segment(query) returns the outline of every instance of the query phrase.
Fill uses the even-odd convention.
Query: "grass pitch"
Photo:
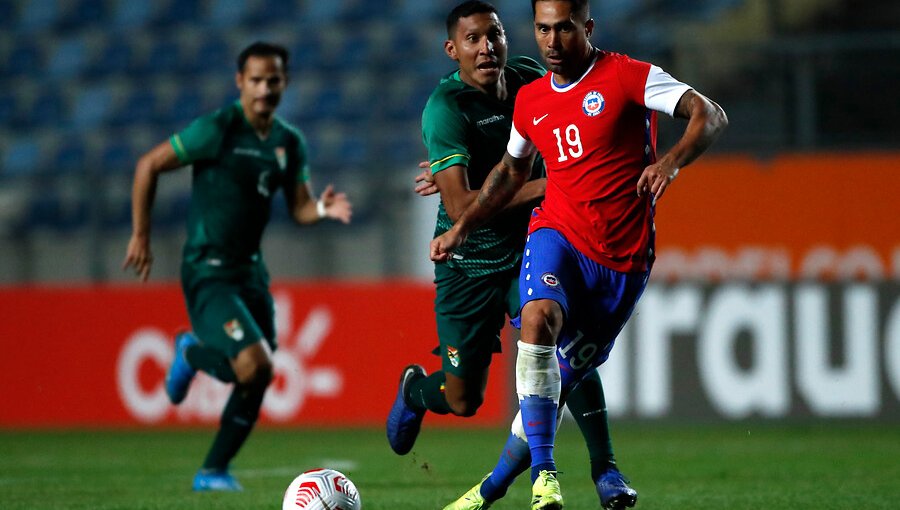
[[[380,429],[292,430],[261,427],[252,436],[232,468],[246,490],[238,494],[194,494],[189,483],[211,440],[213,430],[147,431],[0,431],[0,509],[167,509],[280,509],[283,491],[296,474],[313,467],[334,467],[348,474],[360,490],[364,510],[440,509],[473,485],[492,467],[507,433],[502,429],[437,429],[426,426],[413,452],[401,458],[391,453]],[[618,460],[639,493],[638,509],[704,508],[709,509],[897,509],[900,498],[900,426],[862,423],[787,425],[764,423],[713,425],[634,424],[615,422],[613,430]],[[590,482],[585,448],[574,424],[565,423],[556,444],[566,509],[597,509],[600,505]],[[499,510],[528,508],[530,489],[524,474],[506,497],[491,508]]]

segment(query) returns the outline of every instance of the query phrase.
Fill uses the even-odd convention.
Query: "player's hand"
[[[122,269],[125,270],[132,268],[143,283],[148,279],[151,269],[153,258],[150,248],[149,238],[146,236],[132,235],[127,248],[126,256],[123,262]]]
[[[464,243],[466,236],[460,233],[457,228],[452,228],[431,241],[430,246],[430,257],[432,261],[439,262],[443,262],[451,258],[461,258],[452,252]]]
[[[340,221],[345,224],[349,224],[352,216],[352,205],[344,192],[336,193],[333,188],[333,185],[329,184],[322,193],[319,199],[325,204],[326,217]]]
[[[422,161],[418,166],[423,169],[423,172],[416,176],[415,180],[416,184],[415,188],[415,192],[421,196],[429,196],[439,192],[437,185],[430,170],[430,164],[426,161]]]
[[[637,185],[637,194],[640,198],[645,193],[649,193],[653,194],[656,200],[660,199],[663,195],[668,187],[678,174],[679,169],[672,165],[659,161],[646,167],[639,178]]]

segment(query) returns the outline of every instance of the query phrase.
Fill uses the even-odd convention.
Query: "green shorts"
[[[219,350],[233,360],[243,348],[264,339],[273,351],[277,348],[274,321],[274,302],[268,288],[269,280],[265,267],[261,263],[234,269],[212,272],[205,268],[199,271],[190,264],[182,264],[182,286],[193,331],[203,344]]]
[[[435,309],[439,346],[436,352],[442,358],[442,370],[461,378],[480,373],[490,365],[493,353],[500,352],[500,333],[506,322],[506,316],[514,317],[518,312],[519,297],[518,292],[518,267],[502,272],[474,278],[468,277],[444,264],[436,264],[435,269],[435,281],[436,288]]]

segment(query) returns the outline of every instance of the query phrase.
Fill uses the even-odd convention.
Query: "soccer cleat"
[[[531,510],[561,510],[563,507],[563,500],[560,487],[556,477],[556,473],[545,470],[541,470],[532,487],[532,495]]]
[[[629,507],[635,507],[637,496],[637,492],[627,485],[628,481],[616,468],[612,467],[598,477],[595,483],[602,507],[609,510],[619,510]]]
[[[492,475],[489,472],[479,483],[468,491],[461,497],[449,505],[445,506],[443,510],[479,510],[488,509],[491,505],[491,503],[486,501],[481,494],[480,490],[484,481]]]
[[[244,490],[238,482],[227,470],[218,470],[200,469],[196,474],[193,480],[192,490],[199,492],[209,492],[213,491],[226,492],[238,492]]]
[[[191,382],[196,372],[188,363],[186,357],[186,349],[199,343],[198,339],[190,332],[181,332],[175,335],[175,350],[172,363],[166,375],[165,382],[165,388],[171,402],[176,405],[182,402],[186,396]]]
[[[406,367],[403,371],[401,376],[397,395],[389,414],[386,424],[387,437],[392,450],[399,455],[404,455],[411,450],[420,431],[423,418],[426,410],[418,411],[411,408],[406,400],[409,384],[418,379],[426,376],[426,372],[421,366],[413,364]]]

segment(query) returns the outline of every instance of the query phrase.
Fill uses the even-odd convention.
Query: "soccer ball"
[[[343,474],[337,470],[320,468],[307,471],[301,474],[294,479],[285,492],[283,500],[283,510],[361,510],[361,503],[358,491],[354,484]]]

